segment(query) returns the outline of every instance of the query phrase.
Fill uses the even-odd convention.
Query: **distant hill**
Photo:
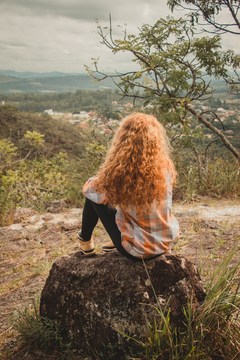
[[[55,71],[53,72],[43,72],[45,73],[32,72],[26,71],[28,72],[18,72],[11,70],[0,70],[0,75],[3,75],[12,77],[29,79],[38,78],[58,77],[63,76],[76,75],[80,75],[82,74],[70,73],[64,73]]]
[[[29,93],[44,94],[50,94],[55,92],[59,93],[66,92],[74,92],[77,90],[94,90],[108,88],[112,89],[116,87],[110,79],[106,79],[100,82],[94,82],[88,75],[84,74],[72,75],[64,74],[60,73],[62,75],[57,76],[59,73],[55,73],[55,76],[43,76],[44,74],[40,77],[23,78],[19,76],[12,76],[1,74],[0,70],[0,94],[4,94],[8,95],[13,94]],[[28,76],[36,74],[37,73],[27,73]],[[52,75],[54,73],[47,73],[50,74]]]
[[[17,80],[16,78],[8,76],[2,75],[0,75],[0,84],[4,84],[10,82],[16,82]]]
[[[32,156],[36,155],[36,151],[39,156],[43,156],[49,158],[60,152],[67,153],[69,159],[74,159],[81,158],[85,150],[88,140],[81,135],[81,129],[67,122],[55,119],[43,114],[21,112],[10,106],[0,106],[0,140],[6,138],[10,139],[18,148],[24,158],[30,149],[24,139],[24,134],[28,131],[36,131],[44,135],[44,146],[37,149],[32,148]]]
[[[64,73],[55,71],[46,73],[28,72],[18,72],[10,70],[0,70],[0,94],[10,95],[15,94],[33,93],[38,94],[46,94],[70,92],[74,92],[77,90],[87,90],[110,89],[115,89],[116,87],[110,78],[99,82],[94,82],[86,73],[78,74]],[[217,80],[208,76],[204,79],[207,82],[211,81],[211,85],[215,90],[213,95],[215,98],[226,99],[232,99],[237,97],[228,93],[228,88],[224,80]]]

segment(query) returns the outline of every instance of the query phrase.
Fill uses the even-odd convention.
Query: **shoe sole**
[[[107,252],[111,252],[117,249],[115,248],[117,247],[114,247],[110,248],[102,248],[102,251]]]
[[[80,248],[81,254],[85,257],[89,257],[97,255],[96,254],[95,250],[91,251],[93,250],[85,251]]]

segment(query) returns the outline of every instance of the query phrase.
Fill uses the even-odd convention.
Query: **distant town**
[[[108,134],[112,133],[111,127],[118,126],[119,120],[111,118],[107,120],[102,116],[98,115],[97,111],[88,111],[90,112],[82,111],[71,113],[54,112],[52,108],[44,111],[44,113],[53,117],[58,118],[62,118],[63,121],[68,122],[74,125],[78,126],[82,128],[89,128],[90,126],[94,126],[99,129],[100,134]],[[125,116],[129,113],[131,108],[134,106],[130,103],[119,105],[117,101],[113,101],[111,105],[113,109],[119,113],[121,117]]]
[[[44,113],[56,118],[59,118],[74,125],[78,126],[82,128],[89,128],[90,126],[94,126],[98,128],[101,134],[108,134],[112,132],[109,127],[118,126],[119,120],[111,118],[107,120],[102,116],[98,115],[97,111],[82,111],[71,113],[56,112],[52,109],[48,109],[44,111]],[[240,108],[233,110],[226,109],[223,107],[213,108],[209,106],[203,106],[201,101],[196,101],[191,105],[199,112],[204,113],[208,121],[215,122],[219,122],[224,123],[228,119],[234,124],[240,122]],[[111,103],[111,108],[119,113],[121,117],[125,116],[132,111],[133,105],[130,103],[123,104],[119,104],[116,100]],[[226,130],[226,133],[229,138],[233,137],[233,130]],[[213,137],[214,133],[204,134],[209,139]],[[199,128],[204,127],[202,124],[195,124],[194,127]],[[193,116],[190,115],[188,118],[190,121],[189,125],[190,127]],[[214,120],[213,116],[213,112],[217,116]],[[180,127],[180,125],[175,125],[172,127]],[[151,108],[151,105],[149,105],[145,108]]]

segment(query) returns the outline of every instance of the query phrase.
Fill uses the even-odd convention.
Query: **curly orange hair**
[[[160,124],[156,118],[150,115],[141,113],[134,113],[124,118],[114,137],[104,163],[101,167],[94,182],[95,189],[99,192],[106,193],[108,203],[114,206],[119,205],[124,211],[128,206],[135,205],[138,211],[149,210],[152,204],[158,205],[163,200],[166,190],[166,177],[169,172],[175,182],[176,172],[173,164],[170,158],[170,147],[164,127]]]

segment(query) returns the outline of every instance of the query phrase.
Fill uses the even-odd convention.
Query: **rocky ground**
[[[76,235],[81,226],[81,217],[82,209],[73,209],[63,208],[63,203],[54,203],[45,214],[39,214],[30,209],[17,209],[14,215],[12,225],[0,229],[0,246],[1,250],[0,261],[0,359],[18,360],[23,359],[32,360],[53,358],[37,351],[31,353],[18,349],[18,336],[12,329],[10,317],[15,312],[22,309],[30,304],[42,290],[49,271],[55,259],[78,249],[78,243]],[[240,238],[240,199],[216,200],[201,197],[198,202],[190,203],[183,203],[179,202],[174,205],[173,212],[179,221],[181,230],[179,240],[174,244],[173,254],[182,255],[195,263],[201,272],[203,279],[209,276],[211,272],[234,246],[236,246]],[[101,252],[101,245],[108,240],[108,236],[100,222],[94,231],[94,238],[97,252]],[[231,261],[230,266],[234,266],[240,259],[240,251],[237,251],[235,259]]]

